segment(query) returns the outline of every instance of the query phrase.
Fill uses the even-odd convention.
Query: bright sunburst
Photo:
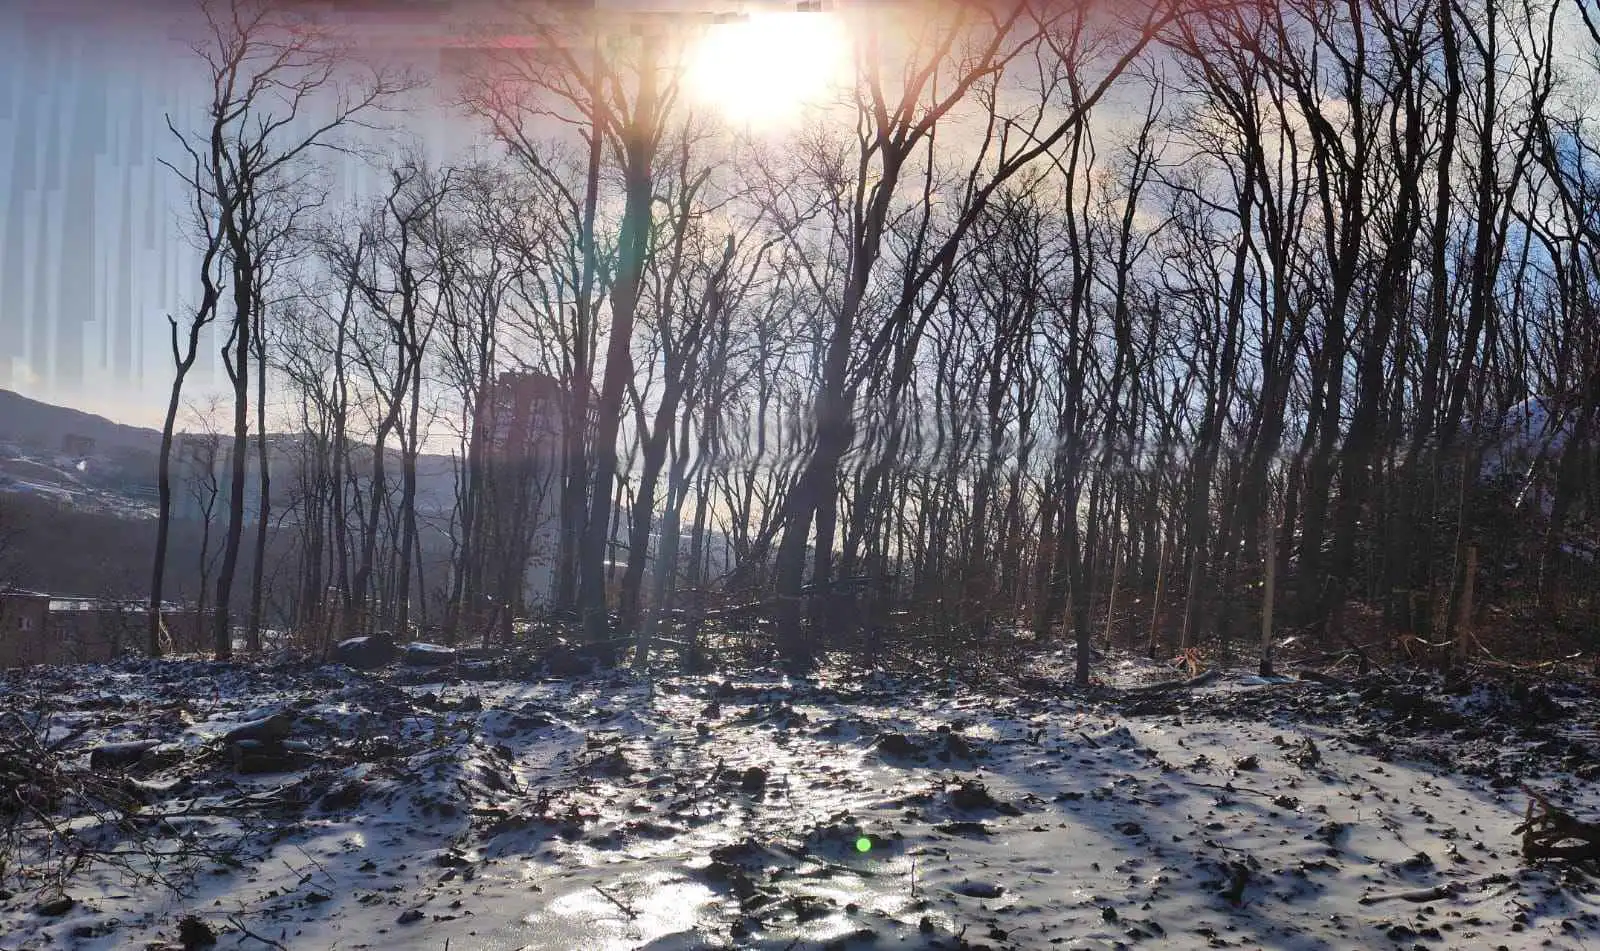
[[[752,125],[780,124],[796,117],[803,106],[821,102],[848,77],[849,47],[843,25],[836,16],[825,13],[779,13],[752,13],[747,19],[710,26],[690,52],[685,78],[686,89],[696,101],[717,109],[734,122]]]

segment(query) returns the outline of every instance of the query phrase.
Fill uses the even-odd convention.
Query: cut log
[[[265,718],[240,724],[223,735],[224,744],[232,744],[247,740],[263,742],[277,742],[287,737],[292,729],[295,719],[292,713],[282,711],[271,715]]]
[[[386,631],[374,634],[346,639],[334,648],[333,661],[358,669],[370,669],[385,666],[394,660],[396,653],[396,646],[392,635]]]
[[[124,768],[138,762],[151,750],[160,745],[158,740],[139,740],[133,741],[101,744],[90,752],[90,767],[97,769],[109,769]]]
[[[404,661],[408,666],[441,667],[454,664],[457,659],[457,653],[453,648],[421,642],[413,642],[405,647]]]
[[[541,655],[540,661],[551,676],[558,677],[570,677],[593,674],[598,660],[590,653],[563,643],[559,643]]]
[[[291,754],[280,742],[245,739],[231,744],[235,771],[241,774],[256,774],[285,772],[292,768]]]

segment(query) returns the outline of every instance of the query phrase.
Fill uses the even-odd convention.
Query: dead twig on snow
[[[231,914],[227,918],[228,922],[245,937],[252,939],[279,951],[288,951],[287,946],[282,943],[253,932],[244,925],[239,915]]]
[[[635,920],[638,916],[636,911],[626,904],[606,891],[598,884],[591,885],[596,892],[616,906],[631,920]]]

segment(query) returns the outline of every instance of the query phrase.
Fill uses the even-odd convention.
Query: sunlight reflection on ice
[[[555,946],[611,951],[626,951],[669,935],[692,931],[704,909],[716,899],[711,889],[669,873],[658,873],[630,882],[610,882],[578,889],[554,898],[543,910],[523,916],[523,924],[537,928],[542,938]]]

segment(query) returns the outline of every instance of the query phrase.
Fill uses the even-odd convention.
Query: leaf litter
[[[376,668],[131,660],[112,665],[13,671],[0,676],[0,702],[34,744],[0,745],[0,765],[16,787],[0,816],[8,836],[0,883],[0,948],[448,948],[464,951],[750,948],[1580,948],[1600,938],[1600,904],[1586,863],[1524,861],[1514,829],[1531,812],[1526,788],[1577,815],[1595,814],[1600,707],[1588,686],[1376,674],[1347,684],[1225,675],[1176,690],[1071,689],[1042,668],[1007,684],[853,672],[800,680],[758,675],[645,678],[616,670],[568,680],[475,666],[400,661]]]

